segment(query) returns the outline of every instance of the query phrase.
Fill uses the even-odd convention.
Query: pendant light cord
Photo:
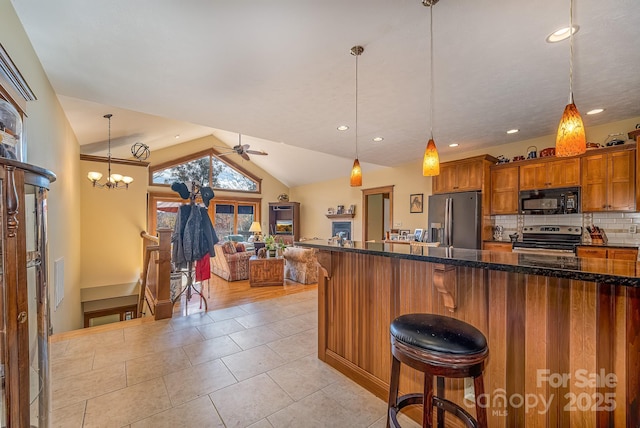
[[[433,113],[434,83],[433,46],[433,12],[432,14],[433,3],[431,3],[429,7],[430,13],[430,137],[433,141]]]
[[[570,26],[569,30],[570,34],[570,64],[569,71],[570,85],[569,104],[574,103],[573,96],[573,91],[572,87],[573,79],[573,32],[574,34],[573,25],[573,0],[570,0]]]
[[[108,119],[108,172],[107,183],[110,183],[111,173],[111,120],[112,114],[108,114],[104,116]]]
[[[355,91],[355,142],[356,154],[355,158],[358,159],[358,58],[361,52],[357,51],[355,55],[356,59],[355,76],[355,82],[356,86]]]

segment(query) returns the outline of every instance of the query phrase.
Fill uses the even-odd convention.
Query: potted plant
[[[267,235],[264,237],[265,247],[268,252],[269,257],[274,257],[276,256],[276,252],[277,246],[276,247],[275,237],[272,235]]]

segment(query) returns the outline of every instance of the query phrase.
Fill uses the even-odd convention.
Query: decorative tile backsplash
[[[592,213],[557,215],[526,215],[522,216],[514,215],[492,216],[494,226],[500,225],[504,227],[503,236],[504,241],[508,239],[508,235],[517,232],[522,233],[518,228],[518,217],[524,220],[522,226],[545,225],[556,225],[581,226],[584,228],[589,225],[593,224],[604,230],[608,238],[609,244],[619,244],[640,247],[640,213],[634,212],[632,213]],[[590,239],[589,234],[585,230],[583,234],[583,243],[590,243]],[[636,232],[629,232],[635,226]]]

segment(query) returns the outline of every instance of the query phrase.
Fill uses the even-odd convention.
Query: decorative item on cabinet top
[[[350,208],[345,209],[344,205],[339,205],[335,208],[331,207],[328,208],[326,214],[325,214],[327,218],[354,218],[355,214],[355,204],[353,204],[348,207]]]

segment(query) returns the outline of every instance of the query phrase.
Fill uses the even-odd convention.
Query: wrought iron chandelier
[[[129,176],[124,176],[120,174],[111,172],[111,122],[112,114],[107,114],[102,117],[107,118],[109,123],[108,128],[108,173],[106,182],[102,183],[98,182],[103,178],[103,173],[92,171],[88,173],[87,178],[93,183],[93,187],[97,187],[111,189],[128,189],[129,184],[135,180]]]

